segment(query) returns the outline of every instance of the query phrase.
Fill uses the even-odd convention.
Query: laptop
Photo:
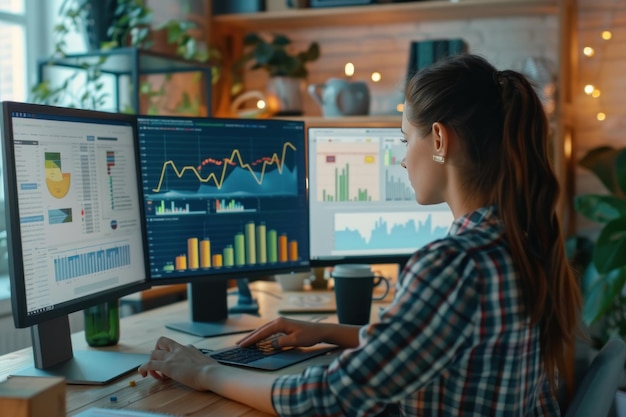
[[[258,370],[271,371],[278,370],[317,357],[328,354],[338,349],[337,345],[333,345],[321,343],[310,347],[296,347],[283,348],[276,350],[268,351],[255,347],[244,347],[235,346],[213,351],[204,349],[199,349],[205,354],[223,364],[228,365],[249,368]]]

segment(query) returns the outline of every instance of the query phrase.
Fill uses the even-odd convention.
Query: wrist
[[[218,382],[217,380],[216,371],[216,367],[221,366],[217,363],[212,363],[204,366],[199,369],[197,377],[198,377],[197,386],[203,391],[214,391],[214,388]]]
[[[336,324],[324,323],[320,323],[321,329],[322,339],[321,341],[325,343],[334,344],[344,348],[357,347],[359,342],[358,337],[359,326],[355,326]]]

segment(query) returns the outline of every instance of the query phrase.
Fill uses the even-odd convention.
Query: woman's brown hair
[[[408,83],[405,99],[406,118],[426,135],[434,122],[439,122],[452,129],[462,141],[466,156],[463,167],[466,188],[487,198],[490,203],[496,205],[503,222],[515,265],[521,273],[521,284],[527,312],[532,322],[539,325],[542,359],[549,378],[554,383],[557,369],[564,369],[566,353],[573,344],[579,329],[579,317],[581,298],[577,281],[566,258],[557,209],[559,185],[552,168],[548,152],[549,124],[541,102],[532,85],[522,74],[511,70],[499,71],[484,59],[476,55],[464,54],[444,59],[417,73]]]

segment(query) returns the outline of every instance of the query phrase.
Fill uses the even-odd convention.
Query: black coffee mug
[[[344,324],[363,325],[370,322],[371,305],[373,300],[380,300],[386,297],[390,288],[390,284],[388,279],[382,276],[375,275],[372,271],[370,265],[364,264],[341,264],[335,266],[331,274],[334,280],[334,289],[336,300],[337,312],[339,323]],[[382,295],[373,298],[373,288],[384,282],[386,287]]]

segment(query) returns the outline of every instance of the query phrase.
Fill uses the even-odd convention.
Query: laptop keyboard
[[[235,347],[229,350],[210,354],[213,359],[220,361],[227,361],[233,363],[247,364],[264,357],[285,351],[281,349],[262,349],[255,346],[253,347]]]
[[[232,348],[222,351],[209,353],[209,356],[218,361],[226,361],[231,363],[248,364],[259,359],[292,349],[294,347],[278,348],[273,346],[273,340],[283,335],[285,335],[280,333],[258,342],[254,345],[247,347],[236,346]]]
[[[268,371],[272,371],[284,368],[315,357],[324,355],[336,349],[338,346],[330,345],[324,345],[308,348],[297,348],[292,346],[279,348],[271,346],[271,342],[266,344],[262,341],[255,346],[245,347],[235,346],[215,351],[202,348],[198,348],[202,353],[209,356],[221,364],[239,366],[260,370]]]

